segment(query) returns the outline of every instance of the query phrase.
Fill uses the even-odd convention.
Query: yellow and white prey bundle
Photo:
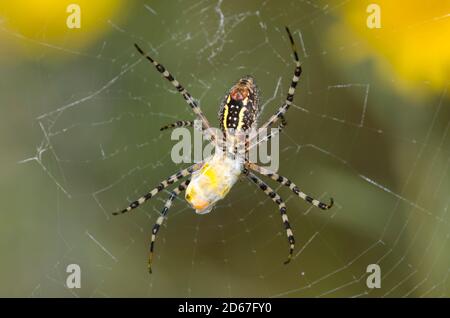
[[[192,174],[192,178],[186,190],[185,198],[198,214],[205,214],[210,212],[216,202],[224,198],[235,183],[242,171],[243,163],[241,160],[234,160],[220,152],[219,152],[205,160],[202,168]]]

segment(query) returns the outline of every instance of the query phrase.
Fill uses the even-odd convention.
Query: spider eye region
[[[249,92],[250,91],[246,88],[235,88],[231,93],[229,97],[235,101],[237,102],[246,99],[248,100]]]

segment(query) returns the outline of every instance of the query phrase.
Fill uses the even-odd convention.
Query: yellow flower
[[[419,0],[381,0],[377,1],[351,1],[340,8],[344,23],[333,30],[333,34],[330,39],[350,33],[357,37],[360,45],[352,52],[346,52],[353,58],[357,56],[362,59],[371,56],[378,61],[377,65],[382,74],[386,75],[385,70],[394,71],[403,87],[414,89],[421,86],[426,82],[434,90],[440,90],[448,84],[450,70],[450,1],[434,0],[423,1]],[[381,28],[377,29],[368,28],[366,22],[371,13],[366,12],[367,8],[371,3],[378,4],[380,8]]]
[[[15,0],[13,1],[0,1],[0,39],[2,46],[9,45],[15,50],[14,54],[23,54],[30,57],[44,46],[51,47],[60,47],[69,51],[73,50],[77,51],[98,39],[106,31],[112,29],[107,20],[115,21],[124,13],[124,0]],[[69,4],[77,4],[80,8],[80,13],[81,28],[69,29],[66,22],[71,13],[66,11]],[[72,56],[60,50],[51,49],[47,52],[66,57]],[[11,60],[18,56],[10,56]],[[33,45],[22,45],[28,43]]]

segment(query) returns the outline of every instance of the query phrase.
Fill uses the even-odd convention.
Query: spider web
[[[361,42],[349,42],[343,33],[340,48],[332,47],[325,39],[326,32],[338,19],[334,13],[348,1],[285,1],[282,6],[271,2],[253,3],[212,2],[205,1],[164,3],[143,2],[122,24],[108,18],[109,33],[93,47],[81,52],[54,46],[45,41],[32,41],[6,29],[1,30],[23,45],[40,46],[43,53],[32,63],[40,79],[26,95],[33,143],[28,142],[16,167],[29,177],[18,182],[18,187],[30,183],[35,186],[28,208],[19,212],[31,222],[30,236],[25,229],[14,234],[27,249],[19,248],[11,260],[24,276],[19,282],[8,280],[16,295],[36,297],[47,296],[102,297],[129,296],[154,296],[353,297],[412,297],[449,296],[449,163],[449,118],[447,89],[428,99],[413,102],[399,96],[372,72],[369,64],[342,64],[348,51],[357,49]],[[243,178],[209,215],[196,216],[181,197],[177,199],[158,235],[152,276],[147,273],[148,246],[152,227],[168,196],[167,190],[134,212],[113,218],[111,212],[122,208],[181,167],[172,163],[170,132],[160,132],[159,127],[177,120],[188,120],[194,117],[176,91],[136,53],[132,43],[137,42],[171,71],[199,102],[211,123],[216,123],[218,106],[226,90],[244,74],[254,74],[262,94],[262,120],[267,119],[284,100],[294,69],[289,43],[284,30],[285,24],[291,28],[303,63],[303,74],[292,106],[287,115],[288,126],[280,135],[280,173],[295,182],[302,190],[325,202],[332,196],[336,206],[327,212],[312,207],[281,186],[264,178],[287,202],[289,219],[296,238],[295,257],[289,265],[282,265],[289,249],[277,206],[256,187]],[[66,289],[66,266],[72,263],[79,264],[82,272],[82,289]],[[73,62],[55,71],[48,63],[46,53],[52,49],[73,57]],[[381,289],[369,289],[366,284],[368,264],[379,264],[381,269]]]

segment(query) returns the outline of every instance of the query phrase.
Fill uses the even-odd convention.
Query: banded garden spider
[[[149,192],[133,202],[126,208],[112,214],[117,215],[128,212],[138,207],[172,184],[186,178],[181,184],[172,191],[162,210],[152,230],[148,267],[150,274],[156,235],[174,200],[181,192],[186,191],[185,198],[199,215],[210,212],[215,203],[225,197],[238,178],[242,174],[258,186],[269,197],[277,204],[282,218],[289,244],[289,253],[285,265],[292,259],[295,243],[294,237],[286,211],[286,206],[281,197],[267,184],[257,176],[254,172],[270,178],[287,187],[299,197],[315,206],[324,210],[331,209],[334,200],[330,197],[330,204],[323,203],[304,193],[289,179],[267,169],[248,161],[247,153],[252,139],[248,140],[248,131],[257,126],[256,121],[259,111],[258,90],[251,75],[240,79],[230,90],[223,100],[218,115],[223,138],[221,142],[213,132],[210,139],[216,147],[216,151],[214,155],[187,168],[181,170],[170,176]],[[282,120],[278,127],[278,133],[287,125],[284,116],[293,101],[296,87],[302,70],[293,38],[288,28],[286,27],[296,64],[293,78],[285,101],[279,108],[260,129],[265,129]],[[158,72],[171,83],[186,101],[202,124],[201,128],[203,132],[212,128],[197,103],[185,88],[160,64],[144,52],[136,43],[135,45],[138,52],[154,65]],[[194,121],[178,121],[172,124],[162,127],[161,130],[177,127],[185,127],[194,126]],[[243,142],[242,135],[246,137]]]

